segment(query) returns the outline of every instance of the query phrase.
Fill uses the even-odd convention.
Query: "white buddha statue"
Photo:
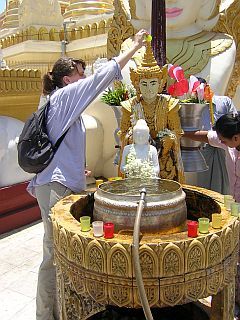
[[[145,120],[139,119],[133,129],[133,144],[127,145],[124,147],[120,169],[123,174],[126,174],[127,177],[133,177],[150,178],[157,177],[160,171],[157,152],[156,148],[149,143],[149,128]]]
[[[238,78],[236,77],[237,65],[235,65],[236,53],[236,43],[229,34],[212,31],[214,28],[219,30],[218,23],[221,11],[223,15],[231,14],[237,22],[236,15],[240,14],[237,10],[237,0],[166,0],[167,50],[167,63],[180,65],[184,69],[185,75],[189,76],[193,74],[207,79],[212,89],[216,95],[234,94]],[[143,27],[150,31],[151,21],[151,12],[152,0],[132,0],[130,1],[123,1],[123,9],[134,28],[137,29]],[[229,16],[224,23],[229,23],[228,33],[234,34],[234,23]],[[135,63],[138,64],[143,54],[143,49],[139,53],[135,55]],[[132,44],[130,39],[124,42],[122,46],[123,51]],[[128,69],[124,69],[125,73],[126,82],[129,82]],[[235,70],[235,77],[233,82],[232,74]],[[231,86],[231,91],[227,92],[229,85]],[[236,101],[235,105],[239,105],[239,101]]]

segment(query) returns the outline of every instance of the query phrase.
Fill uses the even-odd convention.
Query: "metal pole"
[[[67,25],[70,24],[74,24],[78,21],[72,20],[68,21],[63,22],[63,28],[64,38],[61,43],[61,49],[63,58],[64,57],[66,56],[66,47],[69,42],[68,40],[67,29]]]
[[[165,0],[152,0],[152,11],[151,28],[152,38],[153,36],[152,42],[153,52],[156,60],[159,66],[161,67],[166,64],[166,13]]]

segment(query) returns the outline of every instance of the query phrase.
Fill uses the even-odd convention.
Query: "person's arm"
[[[117,57],[115,59],[118,64],[119,64],[121,70],[123,68],[137,51],[138,50],[145,44],[145,35],[149,34],[148,33],[146,30],[142,29],[134,36],[133,45],[130,49],[121,54]]]
[[[229,102],[230,108],[229,109],[229,113],[231,113],[235,115],[238,113],[236,108],[232,100],[232,99],[229,98]]]
[[[190,132],[188,131],[183,133],[182,137],[191,139],[192,140],[202,142],[209,143],[208,136],[208,131],[198,131]]]
[[[122,80],[121,70],[139,48],[143,45],[145,41],[144,39],[146,34],[148,34],[146,30],[141,30],[135,35],[134,46],[124,53],[108,62],[105,66],[96,71],[96,73],[84,79],[81,79],[60,89],[54,94],[52,96],[50,100],[52,105],[62,106],[56,108],[52,111],[51,118],[56,118],[59,130],[59,132],[65,132],[97,96],[109,86],[115,79]],[[50,127],[54,128],[54,124]]]

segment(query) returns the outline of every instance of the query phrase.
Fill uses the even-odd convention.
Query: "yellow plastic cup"
[[[96,179],[96,187],[97,187],[104,182],[102,179],[98,179],[97,181]]]
[[[222,228],[222,214],[217,213],[213,213],[212,216],[212,227],[216,229],[218,229]]]
[[[110,177],[109,176],[108,181],[112,181],[121,180],[124,178],[120,177],[116,176],[118,177]]]
[[[81,231],[86,232],[90,230],[90,217],[88,216],[82,216],[81,218],[80,216]]]

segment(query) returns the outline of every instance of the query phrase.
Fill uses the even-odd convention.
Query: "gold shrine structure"
[[[238,256],[239,220],[230,215],[223,206],[223,196],[205,189],[187,186],[183,186],[187,196],[188,215],[192,210],[200,216],[208,216],[213,212],[221,212],[223,216],[223,225],[221,229],[210,229],[209,234],[201,234],[196,238],[188,238],[186,231],[163,235],[144,233],[141,237],[139,254],[145,289],[150,306],[160,308],[184,304],[212,295],[212,305],[210,313],[210,319],[232,320],[234,316],[234,298],[236,269]],[[132,234],[116,233],[113,239],[95,238],[92,231],[82,232],[78,221],[82,209],[86,203],[86,195],[70,195],[57,203],[52,210],[54,236],[55,258],[57,273],[61,320],[69,319],[84,320],[105,309],[107,305],[130,308],[141,308],[135,276],[133,269],[132,242]]]
[[[39,70],[4,69],[0,69],[0,100],[1,110],[0,115],[3,116],[13,117],[22,121],[26,121],[30,114],[34,112],[38,104],[42,86],[41,74]]]

